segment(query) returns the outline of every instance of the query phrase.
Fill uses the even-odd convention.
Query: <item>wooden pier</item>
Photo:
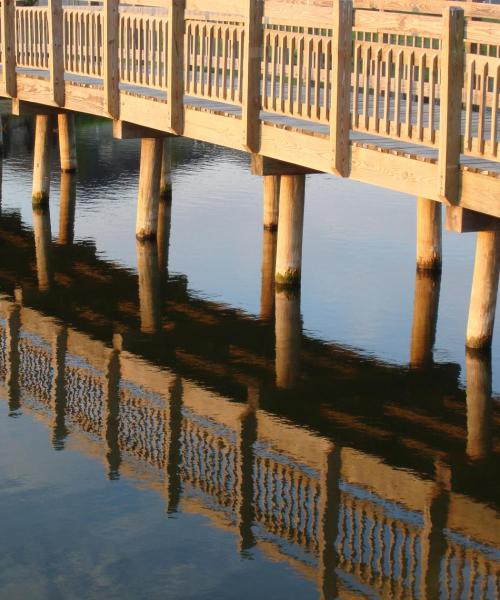
[[[47,6],[17,6],[13,0],[2,0],[0,18],[2,72],[0,94],[11,99],[13,113],[37,115],[32,199],[43,204],[50,193],[47,132],[58,114],[62,171],[76,169],[73,112],[112,118],[116,138],[143,138],[136,235],[142,241],[156,237],[160,196],[166,180],[167,136],[184,136],[250,153],[254,174],[273,179],[265,183],[266,227],[277,228],[275,279],[283,287],[300,283],[305,177],[317,173],[330,173],[418,196],[417,267],[422,270],[440,270],[441,259],[441,202],[446,206],[446,226],[457,232],[478,231],[478,246],[466,344],[481,349],[491,344],[500,265],[500,6],[480,3],[431,0],[154,0],[93,2],[89,5],[63,5],[62,0],[49,0]],[[279,188],[279,210],[275,204]]]

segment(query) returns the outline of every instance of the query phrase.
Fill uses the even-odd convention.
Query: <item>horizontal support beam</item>
[[[142,126],[120,120],[113,120],[113,137],[116,139],[131,139],[154,138],[163,138],[173,136],[163,131]]]
[[[316,174],[321,172],[307,167],[286,162],[256,154],[252,154],[251,159],[251,171],[253,175],[263,176],[290,175]]]
[[[493,217],[485,214],[455,206],[448,206],[446,209],[446,229],[453,232],[459,233],[463,233],[483,231],[500,231],[500,218]]]
[[[55,115],[61,112],[65,112],[59,106],[53,106],[20,100],[17,98],[12,99],[12,114],[15,116],[33,116],[38,114],[49,115]]]

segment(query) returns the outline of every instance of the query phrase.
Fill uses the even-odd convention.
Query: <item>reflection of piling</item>
[[[277,282],[283,285],[296,285],[300,283],[301,271],[304,209],[305,183],[305,175],[281,175],[279,209],[279,218],[275,277]]]
[[[63,172],[61,175],[60,196],[59,233],[59,243],[63,245],[68,245],[73,243],[74,235],[75,208],[76,200],[76,180],[75,176],[68,172]]]
[[[439,302],[440,290],[440,282],[441,278],[440,273],[434,273],[427,271],[417,271],[415,283],[414,304],[412,333],[410,359],[410,365],[415,368],[422,368],[432,363],[433,357],[433,348],[435,341]]]
[[[60,152],[60,163],[61,171],[69,173],[77,171],[76,141],[75,122],[74,114],[70,113],[59,113],[58,118],[59,148]]]
[[[474,460],[481,460],[486,458],[490,455],[492,446],[492,381],[491,358],[490,352],[481,352],[466,350],[467,400],[467,455]]]
[[[136,228],[136,237],[140,240],[154,239],[157,234],[158,212],[158,208],[160,184],[160,176],[162,153],[162,140],[159,138],[143,138],[141,141],[141,151],[139,185],[137,213]]]
[[[261,319],[266,320],[271,320],[274,312],[275,282],[275,267],[277,243],[277,236],[276,232],[268,229],[264,229],[263,234],[262,266],[261,277]]]
[[[263,223],[264,229],[273,231],[277,229],[278,225],[279,205],[280,181],[280,176],[271,176],[263,176],[264,186],[263,213]]]
[[[157,246],[158,254],[158,266],[160,273],[164,273],[168,268],[168,262],[170,238],[172,205],[170,196],[164,196],[159,200],[158,215]]]
[[[479,349],[490,347],[493,335],[496,304],[498,290],[500,267],[500,231],[479,231],[477,235],[476,253],[469,312],[466,341],[467,347]]]
[[[168,407],[166,411],[165,417],[166,465],[166,488],[167,504],[166,509],[169,514],[177,513],[181,492],[181,477],[180,472],[181,454],[182,412],[183,389],[181,377],[177,376],[170,390],[170,395]]]
[[[48,207],[43,207],[39,206],[33,208],[33,226],[35,246],[37,273],[39,290],[43,292],[49,290],[52,282],[51,245],[51,232],[50,213]]]
[[[137,262],[139,289],[140,317],[141,322],[140,327],[142,332],[147,333],[156,333],[160,327],[160,287],[158,263],[158,254],[156,242],[148,240],[143,242],[137,241],[136,245],[137,255]]]
[[[255,540],[252,528],[255,516],[254,495],[254,444],[257,438],[257,419],[255,410],[256,406],[249,403],[246,410],[240,417],[237,454],[237,480],[239,484],[237,492],[237,504],[236,511],[240,536],[239,543],[240,552],[244,552],[255,546]]]
[[[442,260],[442,214],[441,203],[422,197],[417,197],[417,249],[416,254],[417,270],[428,271],[440,271]]]
[[[5,379],[8,396],[9,414],[15,414],[20,408],[20,397],[19,374],[20,361],[19,346],[21,319],[20,313],[21,308],[17,303],[9,306],[6,322],[6,347],[5,351],[6,361],[6,374]]]
[[[51,402],[54,412],[54,418],[52,436],[52,444],[55,449],[59,450],[64,448],[64,441],[67,435],[68,431],[65,424],[66,406],[65,364],[67,345],[67,332],[66,327],[57,327],[52,346],[52,360],[53,382],[51,393]]]
[[[119,385],[121,376],[120,359],[121,341],[120,336],[115,336],[114,343],[114,347],[110,355],[106,370],[105,381],[105,390],[103,401],[103,415],[104,437],[106,442],[107,450],[106,456],[109,469],[108,475],[109,479],[118,479],[121,462],[121,455],[119,445],[119,415],[120,393]]]
[[[47,202],[49,197],[50,187],[51,149],[53,122],[53,118],[48,115],[40,115],[36,115],[35,134],[34,160],[33,165],[33,178],[32,199],[33,203],[38,205]]]
[[[279,287],[276,292],[275,321],[275,356],[276,386],[281,389],[290,390],[295,388],[300,378],[300,354],[301,332],[300,293],[298,289],[284,288]]]

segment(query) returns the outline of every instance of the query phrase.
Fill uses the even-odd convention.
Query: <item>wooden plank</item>
[[[348,176],[349,171],[350,151],[349,136],[351,116],[350,111],[351,80],[352,44],[352,19],[353,15],[352,0],[333,0],[333,24],[331,98],[330,119],[330,137],[332,157],[332,168],[334,173],[341,176]]]
[[[48,0],[48,9],[47,13],[49,30],[49,75],[53,102],[62,107],[65,101],[64,95],[65,91],[64,84],[64,60],[63,37],[63,17],[62,0]]]
[[[251,159],[251,171],[253,175],[261,176],[282,175],[316,174],[321,172],[310,168],[286,162],[256,154],[252,154]]]
[[[2,65],[3,81],[5,92],[8,96],[15,97],[17,88],[16,83],[16,57],[15,34],[15,0],[2,0],[1,5],[1,11],[0,15],[1,21],[2,60]]]
[[[184,64],[185,0],[168,0],[169,14],[167,26],[168,52],[167,58],[168,62],[167,71],[167,127],[171,130],[180,135],[183,133],[184,121],[184,109],[183,105],[184,87]]]
[[[500,218],[490,216],[485,214],[455,206],[448,206],[446,209],[446,229],[453,232],[462,233],[485,231],[500,231]]]
[[[441,200],[446,203],[456,204],[459,197],[459,165],[461,146],[461,131],[462,95],[464,64],[464,48],[463,44],[464,28],[464,14],[462,9],[455,7],[450,7],[444,12],[441,60],[440,114],[438,173],[438,195]]]
[[[243,69],[242,123],[244,148],[253,152],[258,152],[260,144],[260,121],[261,99],[261,69],[263,46],[263,29],[262,25],[263,5],[263,0],[247,0],[245,17],[246,23],[244,40],[243,65],[241,61],[241,54],[239,69]]]
[[[103,54],[104,104],[104,111],[110,116],[118,119],[120,106],[119,79],[119,58],[118,54],[119,34],[119,0],[105,0],[104,5],[103,32]]]

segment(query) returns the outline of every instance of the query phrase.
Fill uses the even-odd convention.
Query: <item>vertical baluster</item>
[[[201,31],[201,38],[200,61],[200,92],[203,97],[207,96],[206,95],[207,83],[205,72],[206,73],[207,54],[208,38],[207,40],[208,33],[208,29],[206,25],[203,25]]]
[[[430,63],[429,86],[429,101],[428,108],[429,114],[428,118],[429,130],[429,136],[430,142],[434,144],[436,140],[435,106],[435,95],[437,82],[438,62],[437,55],[433,55]]]
[[[363,104],[362,108],[363,124],[363,129],[368,132],[369,128],[369,119],[370,113],[369,109],[370,93],[369,95],[370,87],[370,81],[371,59],[371,47],[367,46],[365,49],[363,61]]]
[[[277,85],[277,79],[279,64],[279,41],[278,34],[274,34],[272,38],[272,52],[271,75],[271,109],[276,112],[277,104],[277,95],[276,91]]]
[[[295,111],[297,115],[302,115],[303,111],[302,96],[303,80],[304,58],[305,47],[304,40],[304,36],[300,36],[298,40],[297,61],[297,81],[295,90],[296,90],[296,105]]]
[[[383,124],[383,129],[385,134],[388,135],[390,134],[390,106],[391,82],[392,58],[393,52],[390,48],[386,53],[386,59],[385,63],[386,67],[385,80],[384,111]]]
[[[235,88],[237,79],[236,78],[236,71],[237,37],[237,33],[235,28],[232,28],[231,33],[231,56],[230,79],[230,99],[234,102],[236,98],[236,92]]]
[[[417,138],[419,141],[423,141],[424,135],[424,123],[423,119],[424,117],[423,113],[424,109],[424,95],[425,77],[426,61],[426,57],[423,52],[420,57],[418,70],[419,68],[418,94],[417,95]]]
[[[498,100],[500,93],[500,65],[498,65],[494,74],[493,91],[493,95],[491,111],[491,124],[490,147],[490,154],[494,157],[498,156],[497,127],[498,112],[499,108]]]
[[[394,111],[394,117],[395,129],[394,133],[397,138],[401,135],[401,103],[402,99],[401,94],[403,74],[403,57],[404,59],[403,51],[399,51],[397,55],[396,63],[395,78],[395,88]]]
[[[316,120],[320,120],[321,114],[321,73],[322,69],[323,49],[323,40],[318,38],[316,45],[316,53],[315,76],[315,82],[314,97],[315,111],[314,115]]]
[[[382,51],[380,48],[376,51],[375,60],[375,77],[373,99],[373,130],[378,133],[380,130],[380,94],[381,96],[380,87],[381,72],[382,56]]]
[[[478,127],[477,125],[477,150],[481,155],[484,154],[485,138],[485,113],[487,104],[488,82],[488,64],[485,60],[483,67],[481,77],[481,82],[479,100]]]
[[[353,95],[352,118],[352,126],[355,128],[359,128],[359,113],[360,115],[359,106],[360,86],[359,82],[360,78],[361,60],[361,47],[359,44],[355,44],[354,57],[354,76]]]
[[[207,52],[207,93],[208,97],[212,98],[212,86],[213,88],[212,79],[213,62],[214,42],[214,37],[216,30],[214,25],[210,25],[208,29]]]
[[[293,83],[295,71],[294,61],[295,47],[295,37],[290,33],[289,40],[289,61],[288,74],[287,105],[288,105],[287,110],[289,114],[293,114]]]
[[[414,52],[411,51],[407,59],[406,88],[406,111],[405,134],[408,138],[412,138],[412,132],[413,124],[412,126],[413,106],[413,90],[415,57]]]

